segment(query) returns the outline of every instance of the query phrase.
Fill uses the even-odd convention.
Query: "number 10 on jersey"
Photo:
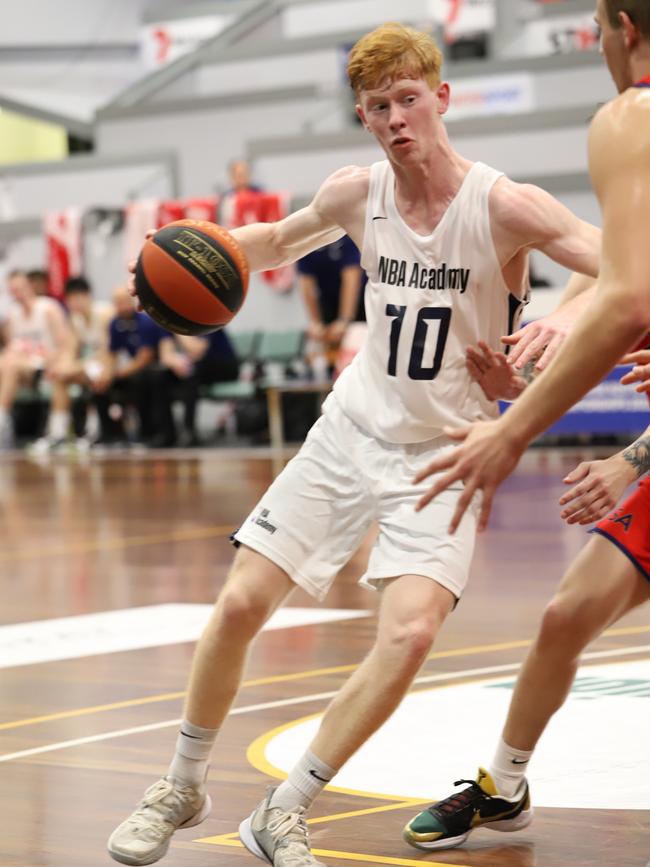
[[[452,310],[448,308],[425,307],[419,310],[411,344],[408,372],[409,377],[414,380],[433,380],[437,375],[440,369],[448,335]],[[396,376],[397,360],[401,333],[407,307],[388,304],[385,311],[387,316],[393,319],[390,332],[390,349],[387,372],[392,376]],[[433,319],[439,322],[437,339],[433,363],[432,367],[422,367],[423,357],[429,324]]]

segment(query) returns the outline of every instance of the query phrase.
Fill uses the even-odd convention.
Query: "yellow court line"
[[[28,549],[0,550],[0,562],[14,561],[70,554],[86,553],[96,551],[115,550],[142,545],[160,544],[168,542],[178,542],[229,535],[233,530],[233,525],[225,526],[207,527],[169,532],[162,534],[154,534],[131,536],[104,541],[90,540],[46,546],[38,546]]]
[[[42,723],[77,717],[134,706],[134,704],[142,705],[181,698],[186,695],[184,691],[130,700],[126,700],[119,702],[66,711],[20,720],[14,722],[0,723],[0,730],[12,729]]]
[[[0,730],[9,730],[43,723],[84,716],[104,712],[183,698],[187,692],[182,691],[157,695],[59,712],[0,724]],[[302,679],[308,679],[332,674],[352,672],[358,668],[357,664],[309,670],[283,675],[272,676],[245,681],[241,684],[243,688],[289,682]],[[533,643],[531,639],[484,645],[471,646],[451,650],[434,652],[427,657],[427,661],[438,659],[457,657],[526,647]],[[612,637],[645,633],[650,632],[650,626],[637,626],[606,630],[601,637]],[[223,528],[214,528],[215,532]]]
[[[271,763],[266,756],[266,747],[280,735],[306,723],[323,717],[323,710],[285,723],[266,732],[254,740],[247,749],[246,757],[250,765],[267,776],[280,780],[286,780],[288,776],[286,772]],[[409,805],[423,804],[431,802],[418,799],[410,799],[395,795],[327,785],[325,791],[365,798],[399,802]],[[417,694],[440,689],[452,689],[458,687],[457,683],[444,682],[431,685],[419,690],[412,690],[409,694]],[[463,686],[479,683],[483,683],[502,679],[484,675],[463,682]],[[344,818],[344,814],[330,817],[316,821],[323,821]],[[612,664],[625,664],[626,661],[621,659]],[[603,664],[595,660],[590,665]],[[398,809],[393,805],[387,809]]]
[[[386,857],[388,856],[369,855],[332,850],[312,849],[313,856],[375,864],[390,865],[397,865],[397,867],[450,867],[449,863],[435,862],[427,860],[416,860]],[[236,833],[200,839],[192,842],[240,848],[244,848]],[[468,867],[468,865],[461,865],[455,864],[454,867]]]
[[[327,791],[371,799],[389,800],[394,802],[386,805],[322,817],[308,820],[308,824],[312,825],[396,810],[430,803],[431,799],[407,799],[393,795],[387,795],[331,786],[326,786]],[[265,752],[267,744],[281,734],[308,721],[322,716],[321,712],[288,722],[265,733],[252,742],[247,751],[247,759],[254,768],[276,779],[287,779],[287,774],[268,762]],[[317,857],[334,858],[365,863],[400,865],[407,867],[422,867],[423,863],[431,867],[449,867],[441,862],[393,858],[366,854],[314,849],[312,853]],[[198,839],[193,842],[214,845],[244,848],[236,831],[227,834]],[[649,627],[629,627],[633,631],[650,631]],[[455,684],[443,684],[432,688],[452,688]],[[625,632],[627,628],[611,630],[609,634]],[[469,683],[482,682],[487,678],[479,678]],[[420,692],[430,691],[431,687]]]
[[[257,770],[273,778],[283,780],[287,778],[287,774],[269,762],[266,756],[266,748],[271,741],[285,732],[312,720],[322,717],[323,713],[321,711],[289,722],[273,728],[257,738],[249,745],[246,756],[249,763]],[[409,806],[417,804],[426,803],[420,799],[410,799],[395,795],[344,788],[328,785],[325,789],[330,792],[361,797],[372,800],[393,801]],[[341,815],[326,818],[328,820],[345,817]],[[376,808],[368,812],[380,812],[383,808]],[[395,809],[393,804],[388,809]]]
[[[440,861],[424,861],[424,857],[419,861],[413,861],[409,858],[389,858],[384,855],[364,855],[359,852],[338,852],[332,849],[312,849],[311,853],[318,858],[336,858],[341,861],[357,861],[363,864],[394,864],[398,867],[449,867],[449,861],[445,865]],[[195,843],[207,843],[213,846],[231,846],[238,849],[244,849],[244,844],[234,839],[226,840],[219,837],[206,837],[205,840],[194,840]],[[467,864],[455,864],[454,867],[468,867]]]

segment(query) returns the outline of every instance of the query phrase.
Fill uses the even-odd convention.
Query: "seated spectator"
[[[360,266],[360,254],[355,244],[347,235],[340,239],[309,254],[297,262],[299,281],[309,321],[308,333],[311,338],[319,343],[331,362],[351,321],[365,321],[362,289],[366,281],[365,273]]]
[[[6,345],[0,356],[0,449],[13,446],[13,426],[11,412],[18,389],[21,385],[35,386],[41,376],[49,378],[63,356],[70,352],[72,335],[61,306],[51,298],[37,296],[24,271],[16,270],[8,275],[8,288],[14,302],[9,311],[6,324]],[[52,391],[51,410],[49,417],[49,435],[55,441],[64,441],[68,434],[70,422],[69,408],[66,389],[59,381],[52,379]]]
[[[84,277],[68,278],[64,291],[73,337],[69,352],[63,354],[51,370],[51,378],[64,385],[69,404],[69,385],[76,384],[81,386],[87,391],[92,391],[92,383],[100,377],[104,371],[108,348],[109,326],[115,311],[109,302],[92,300],[90,285]],[[85,402],[79,402],[74,406],[81,411],[75,413],[75,425],[78,435],[82,435],[85,429]],[[42,453],[57,448],[59,444],[47,435],[35,444],[35,451]]]
[[[115,309],[109,301],[93,300],[90,285],[83,276],[67,279],[64,290],[64,295],[75,340],[75,353],[67,368],[60,366],[61,374],[67,377],[68,381],[88,385],[101,374],[101,366],[105,363],[109,342],[110,324],[115,315]]]
[[[123,409],[127,404],[135,408],[138,419],[138,432],[136,440],[150,445],[156,437],[158,427],[161,372],[157,364],[159,343],[170,335],[144,313],[135,311],[135,303],[126,286],[118,286],[113,292],[113,302],[116,314],[109,324],[108,348],[97,375],[91,378],[90,384],[99,416],[101,433],[98,444],[117,444],[126,442],[127,437],[123,422],[123,410],[117,418],[112,406]]]
[[[39,269],[31,269],[26,275],[33,289],[36,296],[49,296],[49,281],[48,274],[46,271]]]
[[[163,413],[161,423],[161,438],[163,446],[177,444],[177,435],[171,407],[173,395],[180,397],[184,405],[183,428],[178,444],[185,447],[201,445],[196,426],[196,412],[200,387],[220,382],[237,380],[239,373],[239,363],[225,331],[221,330],[202,337],[193,337],[171,334],[160,342],[160,361],[166,372],[166,380],[163,385],[162,394]]]

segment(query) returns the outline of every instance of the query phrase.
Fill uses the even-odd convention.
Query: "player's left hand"
[[[624,385],[631,384],[635,382],[641,383],[634,389],[640,393],[645,392],[650,394],[650,350],[641,350],[636,352],[628,354],[622,359],[621,363],[634,365],[633,369],[623,376],[620,381]]]
[[[637,477],[633,466],[618,453],[607,459],[581,463],[563,479],[565,484],[574,484],[572,488],[560,498],[559,504],[565,507],[560,516],[568,523],[584,525],[600,520],[613,509],[625,490]]]
[[[414,478],[416,484],[434,474],[443,473],[417,503],[416,510],[421,510],[440,493],[459,481],[464,482],[464,489],[459,499],[449,527],[449,533],[453,535],[477,491],[482,491],[482,500],[478,523],[479,532],[484,530],[487,524],[495,491],[498,486],[514,469],[525,447],[514,444],[509,436],[504,432],[499,420],[479,422],[457,429],[445,428],[444,432],[448,437],[463,443],[458,447],[450,450],[434,460]]]
[[[484,341],[479,341],[476,348],[471,346],[466,349],[466,367],[471,377],[479,384],[485,395],[490,400],[515,400],[527,386],[525,380],[515,372],[504,353],[493,351]]]

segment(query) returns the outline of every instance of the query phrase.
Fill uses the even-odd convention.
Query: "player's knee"
[[[247,635],[254,636],[261,628],[269,613],[268,606],[263,598],[256,598],[249,588],[241,586],[236,582],[231,582],[224,588],[219,601],[219,607],[221,615],[222,626],[240,635]]]
[[[438,623],[432,618],[425,616],[421,616],[404,623],[395,623],[389,627],[384,637],[383,645],[388,648],[390,653],[402,661],[410,667],[419,667],[424,660],[432,645]]]
[[[574,642],[581,632],[581,621],[580,610],[567,599],[558,596],[552,599],[545,609],[540,628],[539,639],[540,643],[554,647],[565,647]]]
[[[271,581],[266,580],[266,576],[260,574],[258,558],[251,552],[246,549],[240,549],[235,559],[227,582],[220,596],[219,607],[223,626],[243,634],[256,635],[276,605],[276,598],[270,591]]]

